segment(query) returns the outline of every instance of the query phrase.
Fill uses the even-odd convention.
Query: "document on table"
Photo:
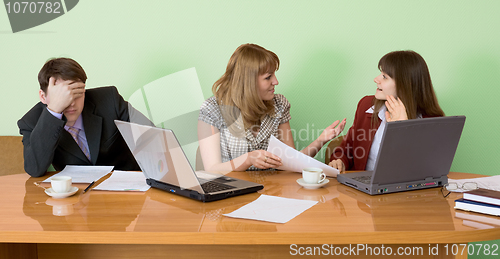
[[[276,155],[282,159],[283,165],[277,168],[283,170],[288,170],[298,172],[302,172],[303,168],[314,167],[321,168],[326,175],[332,177],[336,177],[340,171],[323,163],[319,161],[292,148],[279,140],[275,137],[271,135],[267,151]]]
[[[500,191],[500,175],[496,175],[496,176],[485,177],[466,179],[448,179],[448,183],[454,182],[455,183],[459,184],[459,186],[466,182],[473,182],[477,183],[479,188],[487,189],[491,190]],[[453,190],[453,192],[464,192],[464,190],[459,189],[457,190]]]
[[[222,214],[225,216],[237,218],[249,219],[265,221],[277,223],[286,223],[306,210],[318,203],[318,201],[301,200],[265,195],[261,195],[258,199],[244,206],[237,210],[227,214]]]
[[[113,170],[114,166],[85,166],[71,165],[67,165],[61,172],[54,175],[43,181],[44,182],[50,182],[51,177],[60,176],[72,176],[72,183],[91,183],[98,180],[109,173]]]
[[[93,189],[96,190],[119,191],[143,191],[141,192],[147,191],[150,187],[146,182],[146,178],[142,172],[128,171],[123,171],[115,170],[110,177]]]

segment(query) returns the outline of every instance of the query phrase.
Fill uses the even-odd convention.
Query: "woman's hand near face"
[[[405,106],[399,98],[397,99],[393,96],[388,96],[386,101],[385,104],[387,108],[387,110],[385,113],[387,123],[388,122],[405,120],[409,120],[408,119]]]
[[[346,122],[346,118],[344,118],[340,123],[339,119],[326,128],[318,138],[318,139],[323,146],[326,142],[327,142],[336,137],[342,132],[345,126]]]
[[[271,153],[264,150],[256,150],[249,153],[247,159],[251,164],[257,168],[262,169],[276,168],[282,165],[281,159],[277,156]]]
[[[340,171],[339,172],[340,174],[345,173],[345,166],[341,159],[335,159],[337,160],[333,160],[329,163],[329,167],[330,166]]]

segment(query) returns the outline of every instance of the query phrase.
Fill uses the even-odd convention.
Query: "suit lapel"
[[[70,133],[65,130],[63,130],[60,137],[59,146],[63,149],[70,154],[75,156],[87,163],[89,163],[89,161],[85,155],[76,142],[70,134]]]
[[[58,144],[60,148],[66,151],[67,153],[76,157],[87,163],[89,163],[88,159],[78,145],[69,132],[68,132],[64,129],[63,129],[61,134],[60,139]],[[62,119],[66,122],[67,122],[67,118],[63,115]],[[46,107],[46,105],[43,106]]]
[[[83,109],[82,114],[83,123],[86,136],[89,148],[91,159],[92,166],[95,165],[98,157],[100,147],[102,126],[102,117],[98,116],[94,114],[95,106],[92,102],[86,102]]]

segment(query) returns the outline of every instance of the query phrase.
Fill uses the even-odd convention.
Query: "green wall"
[[[410,48],[420,53],[428,63],[440,103],[448,115],[467,115],[467,123],[451,170],[490,175],[498,174],[499,161],[496,157],[500,138],[497,132],[500,122],[491,116],[495,101],[499,98],[500,64],[500,1],[433,1],[429,0],[411,1],[335,1],[331,0],[311,1],[120,1],[98,1],[84,0],[66,14],[52,21],[22,32],[12,33],[5,10],[0,12],[0,76],[3,96],[0,135],[18,135],[16,122],[38,99],[36,74],[49,57],[67,56],[76,59],[87,71],[89,88],[105,85],[116,85],[126,99],[137,89],[158,78],[191,67],[196,67],[204,96],[211,97],[211,86],[222,74],[230,56],[239,44],[250,42],[259,44],[277,53],[283,63],[277,74],[280,83],[277,90],[292,102],[292,128],[298,133],[302,130],[301,138],[296,139],[299,149],[308,144],[319,131],[335,120],[346,117],[350,126],[358,99],[375,92],[374,78],[378,73],[377,62],[386,52]],[[323,152],[316,157],[323,160]]]
[[[499,120],[493,116],[500,91],[500,1],[470,0],[371,1],[367,0],[249,1],[185,1],[150,0],[146,1],[84,0],[68,13],[54,20],[34,28],[14,34],[10,28],[6,12],[0,9],[0,78],[2,86],[1,119],[0,135],[18,135],[16,121],[38,101],[37,72],[49,57],[67,56],[76,59],[85,69],[89,77],[87,88],[115,84],[126,99],[136,90],[148,83],[169,74],[191,67],[196,67],[204,97],[211,97],[211,85],[221,76],[232,52],[242,43],[256,43],[275,52],[281,59],[281,67],[277,74],[280,83],[276,90],[288,98],[292,104],[292,128],[296,131],[308,132],[309,136],[303,135],[298,147],[303,147],[310,142],[318,130],[327,126],[335,120],[346,117],[351,126],[358,99],[375,92],[374,77],[378,74],[377,63],[384,54],[394,50],[411,49],[420,53],[427,61],[440,103],[447,115],[467,115],[467,123],[451,170],[490,175],[498,175]],[[323,159],[322,153],[316,158]]]

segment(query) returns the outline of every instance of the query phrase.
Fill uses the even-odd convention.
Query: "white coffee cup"
[[[312,168],[307,168],[303,169],[302,174],[304,182],[310,184],[319,184],[323,182],[326,178],[326,175],[324,174],[322,169],[318,168],[310,167]]]
[[[52,177],[51,180],[51,187],[54,192],[59,193],[66,193],[70,191],[72,183],[72,178],[69,176],[58,176],[56,177]]]

